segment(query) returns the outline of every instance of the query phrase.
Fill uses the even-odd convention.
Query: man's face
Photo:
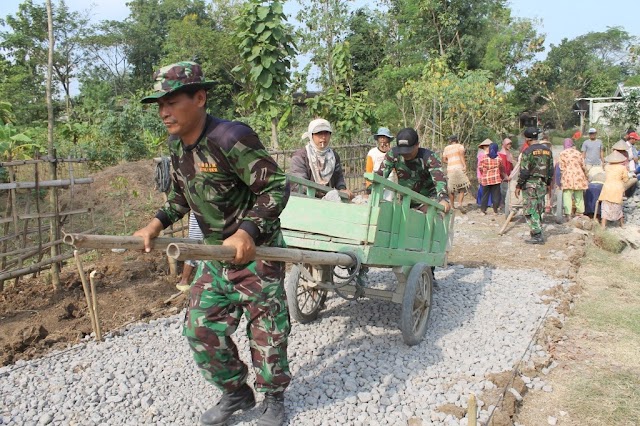
[[[377,137],[377,145],[379,150],[384,153],[388,152],[390,148],[390,138],[386,136],[382,135]]]
[[[407,154],[401,154],[405,161],[409,161],[414,159],[417,155],[419,149],[419,145],[417,143],[413,148],[411,152]]]
[[[597,136],[597,133],[589,133],[589,139],[591,140],[595,140]]]
[[[635,145],[637,141],[637,139],[635,139],[632,137],[628,139],[628,142],[633,145]]]
[[[171,135],[180,137],[180,138],[192,132],[201,130],[195,128],[201,119],[201,110],[204,106],[206,99],[205,90],[200,90],[192,96],[183,92],[174,93],[163,97],[157,100],[159,115],[168,131]]]
[[[323,149],[327,148],[330,142],[331,136],[331,132],[327,131],[320,131],[322,132],[314,133],[312,135],[312,139],[315,146],[319,149]]]

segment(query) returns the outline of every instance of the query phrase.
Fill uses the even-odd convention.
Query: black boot
[[[263,404],[263,414],[258,420],[258,426],[280,426],[285,424],[285,416],[284,397],[283,393],[275,393],[273,394],[266,394]]]
[[[221,398],[216,405],[203,413],[200,418],[201,424],[208,426],[220,426],[225,425],[227,420],[231,417],[233,413],[239,410],[246,410],[255,407],[255,398],[252,389],[246,384],[244,384],[235,391],[223,394]]]
[[[531,244],[544,244],[544,240],[541,232],[536,234],[531,234],[531,236],[529,239],[525,240],[526,243]]]

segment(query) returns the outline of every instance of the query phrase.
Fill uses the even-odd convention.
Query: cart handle
[[[347,267],[355,264],[351,254],[322,252],[289,248],[258,246],[256,249],[256,254],[255,258],[268,261],[280,261],[294,263],[302,263],[320,265],[334,265]],[[172,243],[167,246],[166,252],[168,256],[177,260],[217,260],[231,262],[235,257],[236,251],[233,247],[217,245],[204,245],[180,243]]]
[[[365,173],[364,178],[370,181],[375,185],[379,185],[383,188],[388,188],[411,198],[412,200],[435,207],[436,209],[444,212],[444,206],[433,200],[406,187],[400,185],[373,173]]]

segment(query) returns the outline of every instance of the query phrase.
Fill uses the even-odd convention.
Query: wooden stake
[[[510,223],[514,216],[516,212],[516,211],[512,209],[509,214],[505,222],[499,232],[499,235],[503,235],[509,223]]]
[[[74,250],[74,256],[81,280],[84,292],[88,310],[91,322],[92,329],[96,335],[97,339],[97,330],[95,321],[95,317],[91,298],[89,285],[86,278],[83,268],[82,263],[80,259],[78,250]]]
[[[467,425],[470,426],[476,426],[477,424],[477,404],[476,397],[474,393],[470,393],[468,401],[468,421]]]
[[[90,286],[92,302],[93,311],[94,319],[96,327],[96,338],[98,341],[102,341],[101,327],[100,325],[98,313],[97,300],[95,281],[95,276],[98,272],[94,270],[89,274],[90,282]]]

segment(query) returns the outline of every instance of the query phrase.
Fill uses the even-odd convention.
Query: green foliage
[[[29,137],[23,133],[19,132],[12,124],[8,123],[3,126],[0,126],[0,160],[5,161],[21,159],[27,159],[32,158],[33,154],[36,150],[45,151],[45,148],[41,145],[35,142]]]
[[[619,128],[637,128],[640,124],[640,90],[632,90],[623,101],[604,109],[603,114],[605,118],[607,118],[610,124]]]
[[[382,12],[374,13],[366,9],[360,8],[350,15],[349,22],[349,33],[345,40],[348,44],[351,56],[350,60],[353,73],[351,87],[353,91],[358,92],[367,90],[369,83],[375,76],[376,71],[382,66],[385,60],[389,36],[382,25],[383,19]]]
[[[407,125],[415,127],[422,140],[428,139],[427,145],[441,150],[446,144],[446,137],[451,134],[457,134],[463,144],[481,137],[489,132],[493,135],[507,134],[513,117],[506,106],[504,94],[496,89],[488,71],[467,71],[463,73],[450,72],[443,59],[429,61],[426,65],[421,79],[407,82],[401,93],[407,100],[403,112]]]
[[[286,17],[283,12],[282,2],[274,1],[265,5],[262,1],[253,0],[248,2],[242,12],[235,20],[238,27],[237,38],[241,56],[249,68],[248,81],[252,90],[245,91],[240,97],[254,105],[257,112],[266,116],[270,122],[275,123],[281,113],[287,108],[282,97],[287,90],[290,79],[291,60],[297,54],[291,28],[286,25]],[[234,73],[243,70],[243,66],[238,66],[233,69]],[[272,146],[277,147],[277,136],[272,141]]]
[[[305,102],[312,116],[317,116],[322,117],[330,121],[335,128],[335,132],[347,138],[350,138],[361,132],[366,124],[371,125],[376,122],[373,113],[373,104],[367,100],[367,92],[362,92],[350,95],[334,88],[330,88],[322,94],[312,98],[308,98]]]

